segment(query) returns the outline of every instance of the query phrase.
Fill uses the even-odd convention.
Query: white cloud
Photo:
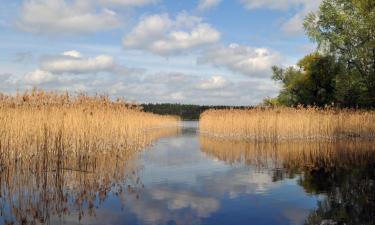
[[[174,103],[183,102],[189,104],[230,105],[245,105],[258,104],[267,96],[272,97],[278,94],[279,89],[275,82],[268,78],[251,78],[245,77],[240,80],[235,80],[231,81],[229,77],[223,75],[207,77],[203,74],[177,73],[173,73],[163,72],[165,73],[146,74],[139,76],[133,76],[134,79],[128,79],[128,75],[125,80],[114,82],[109,89],[115,91],[113,94],[127,96],[127,98],[141,102],[167,102]]]
[[[96,6],[91,1],[75,1],[68,3],[64,0],[26,0],[21,7],[20,18],[17,25],[22,29],[29,32],[55,34],[68,34],[87,33],[111,29],[120,25],[120,22],[115,12],[111,10],[104,8],[98,10]]]
[[[26,74],[24,78],[24,82],[27,84],[36,85],[38,85],[46,83],[57,80],[57,77],[51,73],[47,71],[39,70],[39,69],[32,72]]]
[[[67,51],[63,53],[63,55],[72,57],[77,58],[81,58],[83,57],[81,53],[75,50],[70,50],[72,51]]]
[[[106,55],[101,55],[91,58],[87,57],[83,57],[82,53],[72,50],[74,51],[68,51],[63,53],[62,55],[56,56],[45,57],[41,63],[41,67],[43,70],[58,74],[63,73],[72,73],[76,74],[83,73],[95,73],[105,71],[110,71],[114,69],[116,64],[115,63],[113,57]]]
[[[215,75],[217,76],[213,76],[208,80],[204,81],[196,86],[198,86],[198,88],[206,90],[217,89],[223,88],[224,87],[229,83],[224,77]]]
[[[46,90],[55,90],[84,91],[90,94],[101,93],[107,93],[114,97],[124,96],[129,100],[133,100],[140,103],[147,102],[167,102],[174,103],[183,102],[189,104],[228,105],[251,105],[260,103],[267,96],[272,97],[277,95],[279,88],[270,78],[251,78],[245,77],[240,80],[229,80],[230,78],[224,75],[206,76],[203,74],[195,74],[176,72],[142,73],[136,72],[131,72],[124,76],[120,76],[114,72],[99,74],[91,73],[74,75],[70,74],[58,74],[38,68],[37,70],[23,75],[19,77],[14,75],[0,75],[0,79],[5,77],[9,80],[0,82],[0,91],[10,92],[16,90],[24,90],[33,86],[37,86]]]
[[[199,0],[198,7],[197,6],[198,10],[199,10],[203,11],[208,10],[220,4],[222,0]]]
[[[135,77],[144,73],[144,69],[132,68],[128,68],[119,64],[117,64],[112,56],[105,55],[101,55],[94,57],[86,57],[81,53],[75,50],[67,51],[59,55],[49,56],[42,58],[39,68],[32,72],[27,73],[21,78],[17,80],[17,83],[21,85],[20,88],[29,88],[29,85],[36,85],[46,89],[67,90],[74,91],[79,90],[92,91],[91,94],[100,91],[112,92],[112,86],[122,80],[124,76],[117,76],[120,75],[135,76]],[[0,78],[8,79],[11,76],[7,74],[1,75],[0,73]],[[100,72],[104,72],[108,79],[104,79]],[[74,74],[79,76],[70,76]]]
[[[305,2],[310,1],[308,0],[241,0],[242,3],[246,8],[251,9],[265,8],[272,9],[281,10],[285,10],[292,7],[297,6]],[[314,1],[316,0],[311,0]]]
[[[137,6],[137,7],[158,2],[160,0],[98,0],[100,4],[105,5],[112,5],[129,6]]]
[[[146,50],[159,55],[169,55],[179,53],[205,45],[217,42],[220,38],[220,33],[207,23],[202,22],[202,19],[198,17],[188,15],[187,13],[183,12],[178,15],[175,20],[171,19],[168,14],[161,14],[153,15],[143,18],[129,34],[125,36],[123,43],[125,48]]]
[[[263,8],[271,9],[276,10],[286,10],[293,9],[297,11],[292,17],[288,18],[286,22],[282,24],[281,28],[285,33],[290,34],[299,34],[303,33],[303,21],[305,16],[310,12],[318,10],[320,4],[322,0],[240,0],[246,8],[251,10]]]
[[[304,32],[303,23],[304,19],[310,12],[314,12],[318,10],[321,2],[321,0],[316,0],[312,1],[305,1],[302,10],[298,11],[294,16],[290,18],[283,24],[281,28],[285,33],[293,35],[294,34],[301,34]]]
[[[207,51],[198,59],[198,63],[210,64],[221,67],[224,67],[234,72],[253,77],[266,77],[271,75],[271,67],[276,64],[280,64],[281,60],[281,56],[278,53],[266,48],[257,48],[236,44],[235,43],[228,46],[223,46],[211,49]]]

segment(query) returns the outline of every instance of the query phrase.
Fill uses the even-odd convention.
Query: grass
[[[5,219],[4,224],[12,224],[16,221],[20,224],[35,224],[49,222],[53,216],[67,215],[72,211],[77,214],[79,218],[88,213],[94,214],[96,201],[103,202],[109,192],[121,195],[124,191],[132,192],[134,186],[142,186],[137,176],[138,166],[134,158],[137,151],[147,146],[160,137],[176,134],[179,130],[179,118],[170,116],[163,116],[143,112],[141,107],[120,99],[113,101],[106,96],[71,95],[67,93],[46,92],[38,90],[15,95],[0,94],[0,209]]]
[[[309,108],[258,108],[246,110],[208,110],[201,115],[199,126],[201,133],[212,136],[262,141],[278,141],[299,139],[310,140],[334,140],[350,138],[358,138],[371,139],[375,138],[375,111],[327,109],[320,109],[311,107]]]

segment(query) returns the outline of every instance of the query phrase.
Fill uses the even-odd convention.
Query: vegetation
[[[68,94],[47,93],[36,90],[29,94],[25,93],[21,95],[12,96],[0,95],[0,122],[2,125],[0,128],[0,147],[1,151],[17,151],[31,154],[35,151],[46,148],[50,151],[79,152],[87,153],[93,151],[109,151],[115,149],[119,151],[130,151],[138,149],[149,141],[146,138],[145,132],[150,129],[176,125],[179,120],[177,117],[167,116],[163,116],[142,112],[139,107],[125,102],[123,100],[111,101],[107,96],[96,96],[92,97],[84,95],[72,96]]]
[[[18,94],[14,96],[8,95],[0,95],[0,199],[0,212],[10,218],[4,217],[4,224],[26,224],[49,223],[53,216],[67,215],[73,210],[80,218],[86,213],[94,213],[95,205],[103,201],[108,192],[120,193],[135,185],[141,185],[136,178],[136,165],[132,158],[135,152],[150,144],[160,137],[177,133],[178,129],[179,118],[171,116],[163,116],[141,111],[139,106],[127,103],[123,100],[111,101],[107,96],[94,96],[61,94],[35,90],[30,93]]]
[[[320,107],[333,104],[342,107],[356,107],[371,108],[375,107],[375,2],[370,0],[323,0],[320,6],[319,12],[309,14],[305,19],[304,25],[306,32],[310,38],[318,44],[318,51],[305,57],[298,63],[298,67],[281,68],[277,67],[273,67],[273,79],[281,82],[284,87],[277,98],[264,100],[266,104],[291,106],[302,105],[312,105]]]
[[[175,104],[171,104],[167,103],[155,104],[149,103],[151,104],[142,104],[143,110],[146,112],[150,112],[162,115],[176,115],[180,117],[184,120],[198,120],[201,113],[209,109],[225,109],[234,108],[239,109],[250,108],[241,106],[237,107],[221,106],[203,106],[197,105]]]
[[[370,139],[375,138],[375,111],[369,111],[326,109],[322,109],[310,107],[308,108],[272,108],[268,109],[262,108],[258,108],[247,110],[210,110],[203,113],[200,120],[199,125],[200,131],[205,134],[220,137],[226,137],[262,141],[278,141],[296,139],[321,140],[319,139],[334,140],[348,138],[359,138]]]

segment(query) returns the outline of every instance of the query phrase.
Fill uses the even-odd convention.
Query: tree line
[[[200,114],[206,110],[211,109],[246,109],[251,107],[239,106],[210,106],[206,105],[200,106],[202,105],[182,104],[160,103],[150,103],[148,104],[142,104],[143,110],[146,112],[150,112],[162,115],[175,115],[179,116],[184,120],[198,120],[200,116]]]
[[[329,105],[333,105],[338,107],[357,108],[375,108],[375,0],[323,0],[318,11],[319,12],[311,13],[304,19],[304,27],[307,35],[313,42],[317,43],[317,47],[316,51],[306,56],[299,61],[296,66],[285,68],[274,66],[272,79],[281,83],[282,88],[279,94],[276,98],[268,98],[263,101],[267,105],[276,105],[295,106],[300,105],[307,106],[311,105],[322,107]]]

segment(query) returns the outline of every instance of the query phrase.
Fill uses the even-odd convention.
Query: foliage
[[[318,48],[317,52],[306,56],[298,62],[298,68],[291,67],[284,69],[273,66],[273,79],[279,81],[283,84],[283,88],[278,97],[272,101],[265,101],[269,104],[275,103],[289,106],[304,105],[308,105],[323,106],[333,104],[343,107],[359,107],[370,108],[375,107],[375,1],[371,0],[324,0],[321,4],[318,12],[309,14],[305,19],[304,26],[307,34],[312,40],[318,44]]]
[[[323,106],[331,104],[335,102],[336,81],[336,77],[341,74],[341,65],[335,62],[334,58],[330,56],[323,56],[317,53],[308,55],[298,62],[298,68],[292,67],[285,69],[273,67],[273,79],[277,81],[282,81],[283,87],[277,100],[280,104],[289,106],[304,105],[313,105],[322,107]]]
[[[225,109],[232,108],[243,109],[248,107],[239,106],[235,107],[223,106],[206,106],[194,105],[178,104],[162,103],[156,104],[150,103],[148,104],[143,104],[142,106],[144,111],[146,112],[150,112],[162,115],[176,115],[180,116],[183,120],[198,120],[200,116],[200,114],[206,110],[211,109]]]
[[[330,55],[334,57],[339,61],[345,64],[345,72],[344,77],[339,77],[342,81],[340,88],[341,96],[338,97],[344,105],[352,106],[352,100],[359,101],[359,106],[370,107],[375,105],[375,1],[371,0],[324,0],[320,6],[320,10],[316,13],[311,13],[305,18],[304,27],[309,37],[318,44],[319,49],[322,53]],[[354,99],[347,99],[352,94],[354,94]],[[350,82],[344,82],[348,77]]]

